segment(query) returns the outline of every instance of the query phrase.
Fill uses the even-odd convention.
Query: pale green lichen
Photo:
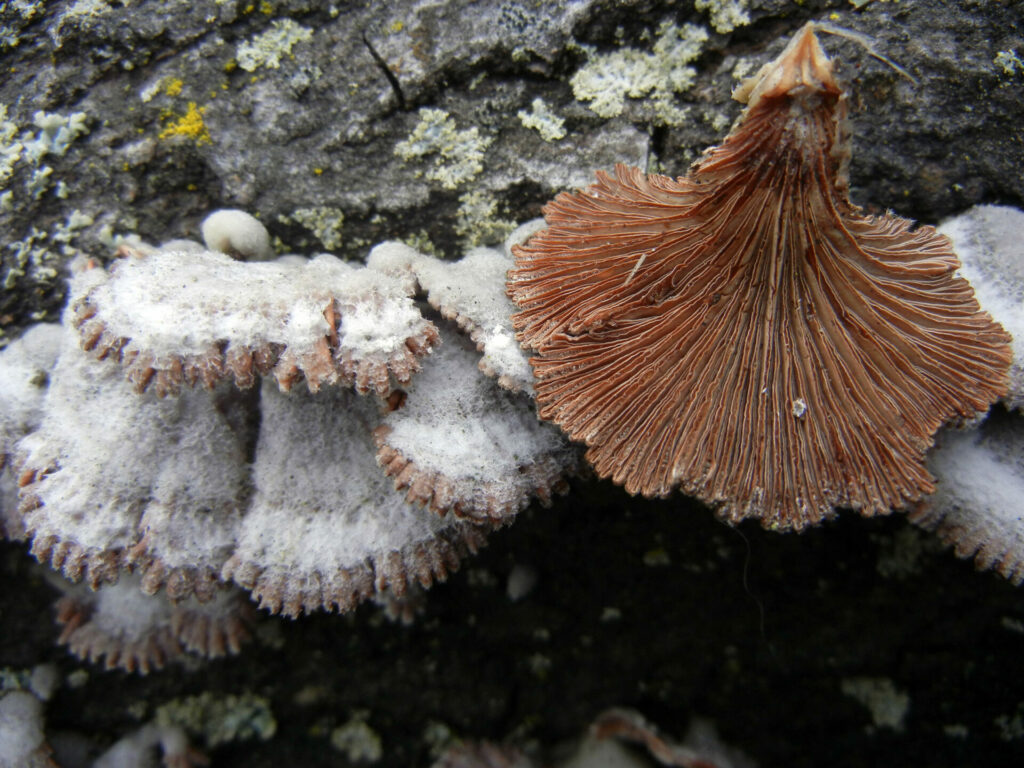
[[[318,207],[296,209],[290,216],[280,215],[278,220],[285,224],[294,222],[308,230],[315,236],[328,251],[335,251],[342,245],[342,230],[344,219],[343,211],[337,207],[322,206]]]
[[[380,760],[383,754],[381,736],[371,728],[366,721],[368,713],[364,711],[355,712],[346,723],[334,729],[330,735],[330,741],[334,749],[344,754],[349,763],[374,763]]]
[[[50,186],[52,182],[51,177],[53,170],[50,166],[43,166],[34,170],[26,183],[26,192],[35,200],[39,200]]]
[[[456,213],[455,233],[460,236],[462,246],[467,247],[501,243],[518,225],[513,221],[502,219],[498,216],[499,202],[488,191],[476,190],[460,195],[460,205]]]
[[[592,49],[586,49],[591,60],[571,77],[570,83],[577,100],[589,102],[590,109],[600,116],[607,118],[618,116],[625,109],[626,98],[637,99],[647,97],[652,107],[655,122],[665,125],[679,125],[686,119],[688,110],[676,105],[674,96],[692,87],[696,74],[695,68],[687,65],[699,56],[703,45],[708,40],[708,33],[703,27],[687,24],[680,27],[672,22],[663,22],[659,28],[651,52],[645,52],[632,48],[626,48],[603,55],[595,55]]]
[[[289,18],[272,21],[271,28],[249,40],[238,45],[236,57],[239,66],[250,73],[261,67],[278,69],[283,58],[290,55],[294,45],[311,39],[313,33],[311,29],[302,26]]]
[[[433,163],[427,170],[417,172],[430,180],[440,183],[443,188],[451,190],[479,175],[483,169],[483,159],[492,139],[480,135],[479,129],[475,127],[461,130],[457,129],[455,121],[442,109],[424,108],[419,111],[419,121],[408,138],[395,145],[394,153],[407,162],[433,158]]]
[[[426,231],[421,230],[405,236],[401,241],[415,250],[421,253],[439,257],[443,256],[442,251],[435,245]]]
[[[16,139],[18,128],[16,124],[8,119],[6,104],[0,103],[0,189],[4,188],[13,173],[15,165],[21,159],[23,144]]]
[[[1024,63],[1013,48],[1008,50],[998,52],[992,63],[1000,67],[1003,73],[1009,76],[1013,76],[1017,74],[1024,74]]]
[[[0,189],[5,188],[20,161],[33,169],[25,180],[25,194],[36,201],[49,189],[55,180],[51,166],[39,166],[40,160],[48,155],[64,156],[74,141],[88,132],[86,113],[79,112],[66,115],[37,111],[33,117],[33,123],[39,130],[35,134],[30,130],[25,131],[18,137],[18,126],[8,119],[6,105],[0,104]],[[4,193],[0,198],[0,210],[12,210],[14,205],[14,194]],[[58,181],[57,191],[59,198],[68,195],[65,182]]]
[[[858,677],[841,680],[841,689],[843,693],[862,704],[869,711],[875,728],[886,727],[898,732],[903,730],[904,721],[909,708],[910,698],[906,693],[896,689],[891,679],[884,678]]]
[[[724,34],[731,33],[735,28],[750,24],[750,18],[746,10],[747,0],[695,0],[695,8],[699,11],[708,11],[712,27],[718,32]]]
[[[756,63],[753,59],[740,57],[733,68],[731,74],[732,78],[739,81],[746,79],[755,69]]]
[[[704,118],[716,132],[722,132],[730,125],[731,121],[729,115],[724,112],[717,111],[712,113],[705,113]]]
[[[564,119],[555,114],[543,99],[539,97],[533,100],[530,111],[520,110],[517,115],[524,127],[538,131],[544,141],[550,142],[562,139],[566,135]]]
[[[6,245],[11,254],[10,258],[3,260],[7,268],[0,283],[5,290],[12,290],[19,279],[27,277],[37,283],[53,283],[59,276],[58,267],[69,259],[79,254],[78,248],[73,247],[72,242],[77,232],[92,224],[93,218],[74,209],[67,217],[64,223],[59,224],[49,233],[34,227],[26,237],[19,241],[11,242]]]
[[[257,738],[266,741],[274,735],[277,725],[267,699],[248,693],[237,695],[215,695],[209,691],[199,695],[175,700],[157,708],[155,720],[161,726],[177,726],[202,739],[208,748],[230,742]]]

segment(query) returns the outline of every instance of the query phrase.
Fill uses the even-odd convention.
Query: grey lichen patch
[[[481,135],[477,127],[459,130],[447,111],[431,108],[424,108],[419,111],[419,121],[408,138],[395,145],[394,153],[404,161],[409,162],[432,158],[434,162],[424,171],[417,171],[417,175],[424,175],[427,179],[440,183],[443,188],[452,190],[483,172],[483,158],[493,139]]]
[[[456,213],[455,233],[461,237],[461,244],[468,248],[482,245],[501,243],[515,228],[517,223],[499,217],[499,201],[487,191],[478,190],[465,193],[459,197],[460,205]]]
[[[885,578],[906,579],[921,571],[922,565],[928,556],[941,550],[941,543],[933,536],[927,536],[918,529],[909,526],[898,531],[892,536],[878,537],[878,550],[876,568],[879,574]]]
[[[437,257],[442,256],[442,251],[432,240],[428,232],[423,230],[419,230],[408,235],[400,241],[421,253]]]
[[[0,286],[10,301],[17,299],[17,287],[25,285],[25,280],[39,289],[50,290],[59,283],[60,266],[81,253],[72,243],[79,232],[94,223],[91,217],[77,210],[72,210],[63,222],[56,225],[50,232],[34,227],[20,240],[8,242],[3,249],[3,270],[0,274]],[[45,318],[46,312],[41,310],[31,316],[32,320],[38,321]],[[7,344],[0,329],[0,347]],[[0,310],[4,309],[7,302],[0,300]]]
[[[1020,702],[1017,706],[1016,710],[1013,714],[1007,715],[1000,715],[994,721],[999,731],[1000,737],[1003,741],[1011,741],[1024,739],[1024,702]]]
[[[43,9],[43,2],[29,2],[25,0],[12,0],[0,6],[0,30],[0,50],[12,49],[18,46],[21,42],[20,34],[32,19],[36,17]]]
[[[293,46],[298,43],[308,41],[312,38],[312,30],[300,25],[292,19],[285,18],[273,21],[270,28],[238,46],[236,57],[239,67],[249,72],[253,72],[261,67],[273,69],[279,68],[283,58],[290,56]]]
[[[697,71],[689,65],[699,56],[708,36],[707,30],[701,26],[686,24],[681,27],[669,20],[659,25],[652,51],[646,52],[631,48],[625,48],[608,54],[596,55],[591,48],[589,62],[574,74],[570,82],[577,100],[589,102],[590,109],[601,117],[610,118],[620,115],[625,108],[627,99],[649,98],[653,113],[650,118],[661,125],[680,125],[685,120],[688,110],[676,104],[675,95],[684,92],[693,85]]]
[[[1013,48],[1008,50],[998,52],[993,61],[1002,71],[1006,76],[1024,75],[1024,63]]]
[[[236,695],[215,695],[209,691],[199,695],[173,700],[156,709],[156,722],[163,726],[177,726],[198,737],[209,747],[235,741],[254,739],[268,740],[276,733],[277,724],[266,699],[251,693]]]
[[[560,140],[566,136],[564,119],[555,114],[543,98],[539,97],[533,100],[530,111],[521,110],[516,114],[524,127],[538,131],[542,139],[549,142]]]
[[[910,704],[909,694],[898,690],[889,678],[857,677],[842,680],[841,685],[842,693],[856,700],[868,709],[875,728],[887,727],[898,732],[903,730],[905,718]]]
[[[36,111],[33,116],[33,125],[39,130],[34,132],[30,129],[22,131],[20,137],[17,124],[8,119],[7,105],[0,103],[0,190],[5,189],[19,164],[28,167],[31,171],[25,182],[24,189],[27,196],[37,201],[53,182],[53,169],[39,163],[47,155],[64,156],[73,142],[90,131],[86,125],[87,115],[83,112],[74,112],[66,115]],[[0,198],[0,210],[11,210],[14,206],[14,190],[6,190]],[[59,183],[58,193],[64,186]]]
[[[295,222],[311,232],[328,251],[336,251],[342,244],[342,230],[344,219],[343,211],[337,207],[327,206],[318,206],[309,208],[299,208],[292,212],[291,216],[281,215],[278,220],[284,223]]]
[[[64,10],[58,14],[55,21],[47,31],[55,46],[59,48],[64,40],[64,26],[81,27],[86,26],[94,20],[107,13],[111,10],[113,4],[102,0],[76,0]]]
[[[718,32],[724,34],[731,33],[735,28],[750,24],[750,18],[747,12],[747,0],[695,0],[695,8],[699,11],[708,11],[712,27]]]
[[[365,721],[369,713],[365,711],[357,711],[347,722],[333,730],[330,735],[330,741],[333,748],[343,753],[350,763],[374,763],[380,760],[383,754],[382,741],[380,735]]]

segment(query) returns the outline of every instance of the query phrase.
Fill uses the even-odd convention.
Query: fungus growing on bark
[[[31,540],[31,552],[73,581],[83,580],[94,589],[118,582],[129,569],[145,594],[164,590],[172,600],[215,601],[227,580],[242,585],[266,609],[291,615],[322,608],[347,611],[369,596],[401,601],[410,589],[444,579],[466,554],[479,548],[496,522],[505,522],[535,498],[545,501],[565,487],[563,475],[575,465],[576,452],[556,429],[537,420],[527,395],[506,392],[479,371],[477,352],[450,324],[438,319],[449,335],[447,347],[424,360],[424,371],[404,389],[376,388],[386,399],[359,397],[354,390],[328,385],[319,392],[282,390],[268,375],[260,387],[244,391],[211,377],[206,388],[169,388],[170,398],[133,386],[120,369],[82,350],[78,330],[65,324],[53,371],[43,371],[38,392],[25,390],[40,364],[12,365],[0,395],[5,450],[14,453],[20,490],[11,529]],[[366,359],[387,360],[394,377],[405,383],[420,363],[398,370],[396,350],[425,354],[439,339],[437,329],[409,298],[415,287],[410,277],[320,260],[251,264],[224,262],[222,254],[138,250],[148,255],[121,259],[112,276],[88,266],[72,276],[66,322],[94,299],[108,321],[126,330],[125,339],[144,339],[166,359],[186,360],[197,339],[221,338],[228,348],[307,314],[325,285],[307,275],[269,299],[268,274],[320,264],[320,277],[340,276],[355,308],[339,311],[338,349],[358,335]],[[142,653],[153,645],[152,639],[115,646],[94,642],[96,628],[79,629],[84,611],[67,600],[67,639],[86,655],[125,658],[135,667],[157,663]],[[243,269],[247,279],[217,283],[209,265]],[[502,281],[491,276],[485,306],[507,305]],[[175,331],[161,331],[156,321],[161,316],[180,320]],[[20,345],[3,354],[17,364],[25,355]],[[421,268],[441,275],[424,256],[416,255]],[[230,308],[220,320],[195,315]],[[360,384],[338,375],[319,382]],[[410,328],[425,341],[410,345]]]
[[[152,394],[137,396],[117,368],[91,359],[78,346],[76,334],[69,328],[48,389],[42,422],[17,445],[22,522],[32,539],[31,553],[75,581],[84,578],[93,588],[104,582],[116,582],[122,569],[137,567],[149,592],[166,585],[173,597],[182,598],[196,592],[202,597],[212,596],[220,568],[230,550],[247,482],[245,437],[210,392],[188,390],[179,398],[158,400]]]
[[[780,529],[800,528],[850,506],[869,516],[907,505],[935,489],[923,459],[937,428],[947,420],[970,419],[1006,392],[1010,354],[1007,334],[980,310],[968,283],[952,274],[958,264],[946,237],[894,215],[865,216],[848,200],[846,99],[809,24],[769,63],[734,92],[747,107],[723,144],[708,151],[685,176],[676,180],[621,166],[582,192],[561,194],[544,208],[548,227],[515,251],[516,267],[509,275],[509,293],[521,309],[514,319],[520,340],[532,350],[539,413],[590,447],[587,455],[599,474],[647,496],[666,496],[675,486],[714,505],[730,522],[751,516]]]
[[[507,271],[513,266],[510,248],[536,229],[532,223],[516,228],[502,249],[481,247],[473,249],[457,262],[442,261],[418,252],[402,243],[386,242],[375,247],[368,256],[367,266],[406,281],[408,292],[423,294],[431,306],[453,322],[475,342],[482,355],[478,367],[488,375],[495,377],[501,386],[512,391],[532,393],[533,376],[526,356],[516,342],[510,324],[510,318],[516,307],[505,294],[504,287]]]
[[[997,411],[976,429],[968,430],[947,429],[940,433],[935,449],[928,456],[928,466],[938,479],[936,492],[911,511],[909,519],[928,530],[932,530],[962,558],[973,557],[979,569],[993,569],[1016,585],[1024,583],[1024,511],[1020,505],[1024,494],[1024,415]]]
[[[138,392],[153,386],[158,395],[174,394],[198,381],[210,388],[227,376],[243,389],[253,385],[258,376],[272,374],[285,391],[303,376],[313,391],[326,384],[354,385],[359,392],[390,393],[393,379],[406,383],[437,340],[436,329],[423,318],[395,280],[374,271],[349,265],[327,254],[310,260],[285,258],[269,262],[238,262],[221,253],[206,251],[158,250],[148,256],[117,260],[108,271],[92,269],[82,281],[88,284],[72,305],[74,321],[81,334],[83,347],[98,357],[119,360]]]
[[[961,265],[958,274],[970,283],[980,303],[1012,336],[1013,362],[1011,369],[1009,390],[1003,400],[1008,408],[1024,410],[1024,241],[1021,236],[1024,231],[1024,211],[1008,206],[980,205],[941,223],[937,230],[950,238]]]
[[[262,608],[291,615],[321,609],[347,611],[385,587],[400,597],[410,584],[430,585],[456,569],[461,558],[484,544],[485,529],[449,518],[445,519],[407,503],[375,464],[371,430],[378,412],[375,404],[342,390],[330,389],[320,393],[281,393],[265,383],[262,392],[260,437],[253,466],[254,494],[237,536],[237,545],[221,574],[250,590]]]
[[[450,331],[442,334],[444,343],[410,385],[403,403],[383,417],[381,426],[375,430],[378,461],[395,480],[397,489],[407,489],[407,501],[425,504],[441,515],[450,511],[463,518],[499,521],[512,518],[534,498],[549,506],[553,493],[566,491],[565,470],[574,464],[575,451],[551,425],[539,422],[524,395],[501,390],[496,382],[474,372],[477,356],[470,341]]]
[[[268,260],[274,257],[268,231],[260,221],[247,212],[234,209],[220,209],[208,215],[201,224],[201,231],[204,242],[209,249],[247,260]]]
[[[214,599],[201,604],[193,598],[173,603],[164,594],[148,595],[141,592],[138,577],[126,576],[116,584],[106,584],[93,591],[82,585],[61,584],[60,588],[64,593],[57,603],[57,620],[62,629],[58,642],[80,659],[103,663],[106,669],[119,668],[129,672],[144,674],[182,656],[185,652],[209,658],[238,653],[242,643],[248,639],[253,610],[237,589],[220,589]]]

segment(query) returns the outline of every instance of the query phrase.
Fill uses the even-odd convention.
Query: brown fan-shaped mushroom
[[[922,458],[942,422],[976,415],[1006,390],[1010,354],[1007,334],[980,309],[967,282],[952,275],[958,263],[945,236],[893,215],[866,217],[847,198],[846,99],[809,24],[792,40],[779,57],[741,85],[734,95],[748,106],[722,145],[708,151],[687,176],[676,180],[621,166],[581,192],[561,194],[544,209],[549,227],[515,250],[516,268],[509,273],[509,293],[521,309],[514,321],[521,341],[532,349],[539,413],[589,445],[588,457],[599,473],[645,496],[664,496],[676,487],[717,505],[730,521],[753,515],[772,527],[797,528],[818,521],[841,505],[873,514],[904,506],[934,489]]]

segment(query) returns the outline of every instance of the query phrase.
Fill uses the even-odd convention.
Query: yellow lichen
[[[194,140],[198,147],[213,142],[203,119],[204,107],[198,107],[195,102],[189,102],[187,112],[165,127],[159,135],[159,139],[167,139],[181,137]]]
[[[167,95],[172,97],[180,95],[183,89],[184,82],[179,78],[172,78],[165,83],[165,92]]]

